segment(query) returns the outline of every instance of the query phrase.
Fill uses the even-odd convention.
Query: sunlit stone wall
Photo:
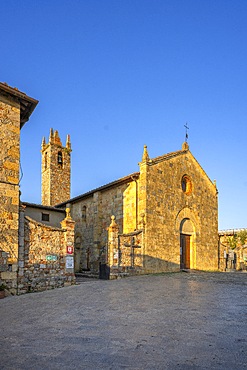
[[[70,155],[71,151],[70,139],[67,136],[67,141],[65,146],[62,145],[58,132],[51,129],[49,138],[49,142],[47,144],[43,138],[41,154],[42,152],[42,167],[41,171],[42,177],[42,205],[52,206],[63,202],[70,199],[70,189],[71,159]]]
[[[218,270],[218,205],[216,184],[210,180],[202,168],[191,154],[186,143],[182,150],[149,160],[146,146],[140,166],[140,172],[103,187],[76,200],[72,205],[72,216],[76,223],[75,231],[76,247],[76,265],[77,271],[84,270],[98,271],[101,258],[107,251],[107,230],[110,224],[111,216],[115,215],[115,220],[119,228],[119,234],[131,233],[137,230],[143,230],[142,248],[143,254],[142,258],[143,266],[142,271],[148,273],[180,270],[181,266],[180,262],[181,256],[180,235],[184,233],[190,235],[190,269],[213,270]]]
[[[70,285],[75,283],[74,269],[69,265],[74,258],[74,221],[70,218],[65,218],[61,223],[62,228],[57,228],[48,226],[33,220],[26,216],[24,220],[24,242],[22,246],[20,243],[19,260],[18,294],[29,292],[39,291]]]
[[[176,152],[150,160],[144,161],[140,164],[140,193],[141,195],[139,211],[145,215],[145,236],[146,240],[145,251],[145,264],[147,272],[156,272],[180,269],[180,236],[182,221],[188,219],[193,226],[193,230],[191,234],[190,257],[190,268],[194,269],[211,270],[218,270],[218,217],[217,190],[215,184],[211,181],[187,148],[185,150]],[[184,175],[187,175],[190,180],[190,187],[188,193],[183,187],[182,180]]]
[[[4,280],[8,279],[10,288],[16,289],[16,277],[18,254],[18,223],[19,201],[19,172],[20,150],[20,108],[18,103],[17,103],[8,96],[0,95],[0,246],[2,250],[8,254],[8,271],[0,271],[0,278]]]

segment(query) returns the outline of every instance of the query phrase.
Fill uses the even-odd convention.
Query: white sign
[[[73,256],[66,256],[66,269],[74,269],[74,260]]]

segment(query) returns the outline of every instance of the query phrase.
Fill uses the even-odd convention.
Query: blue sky
[[[150,158],[180,149],[185,137],[184,123],[188,122],[190,150],[212,180],[216,179],[219,192],[219,229],[246,227],[247,191],[246,153],[247,137],[246,123],[247,119],[247,2],[243,0],[25,0],[1,0],[1,59],[0,64],[1,80],[39,100],[39,104],[21,133],[21,153],[23,176],[21,183],[22,200],[37,203],[41,201],[40,148],[42,137],[48,137],[50,128],[57,129],[64,144],[67,134],[71,134],[72,148],[72,197],[80,194],[139,170],[138,163],[141,159],[144,143],[148,146]]]

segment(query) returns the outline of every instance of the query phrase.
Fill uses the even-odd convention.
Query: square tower
[[[70,137],[71,136],[67,135],[66,145],[63,147],[57,130],[54,133],[52,128],[50,131],[49,141],[46,145],[45,138],[43,138],[41,151],[42,157],[42,205],[54,206],[55,205],[66,201],[70,199],[70,185],[71,163],[70,158],[71,148]]]

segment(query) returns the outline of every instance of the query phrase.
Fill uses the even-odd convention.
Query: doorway
[[[186,234],[180,234],[180,246],[181,250],[180,255],[180,268],[183,269],[190,269],[190,250],[191,240],[191,236]]]

